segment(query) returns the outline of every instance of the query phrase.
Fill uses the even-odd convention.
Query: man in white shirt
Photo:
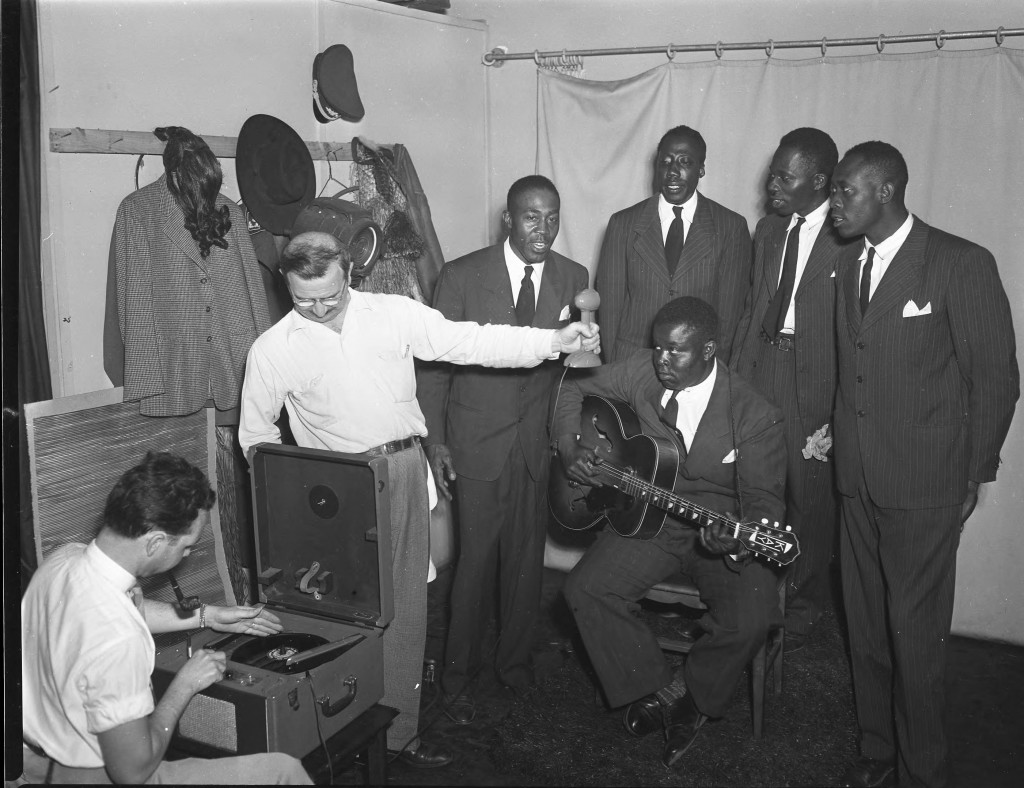
[[[426,422],[416,397],[414,359],[498,367],[533,367],[564,352],[600,347],[596,324],[572,323],[558,330],[447,321],[441,313],[404,296],[363,293],[349,289],[351,262],[348,252],[332,235],[310,232],[295,237],[285,249],[280,262],[295,308],[255,342],[249,353],[243,390],[239,440],[247,454],[257,443],[281,441],[275,422],[286,406],[292,431],[299,446],[387,456],[389,468],[395,615],[384,634],[384,703],[400,710],[388,733],[388,746],[412,767],[430,768],[448,765],[453,757],[450,749],[420,741],[417,734],[422,666],[426,635],[429,497],[436,494],[419,440],[427,434]]]
[[[34,574],[22,601],[23,728],[26,783],[241,784],[312,784],[296,758],[276,753],[217,759],[163,760],[173,731],[192,696],[224,677],[225,653],[199,649],[180,670],[159,702],[154,703],[150,679],[156,657],[152,633],[204,628],[262,636],[282,631],[279,619],[262,607],[223,607],[204,604],[185,615],[169,604],[143,599],[137,580],[173,569],[190,551],[208,522],[215,496],[204,474],[179,456],[149,452],[141,464],[124,473],[107,498],[101,531],[89,545],[71,544],[55,549]]]
[[[782,137],[770,163],[767,190],[772,212],[758,222],[754,238],[755,256],[750,290],[737,333],[733,367],[784,412],[787,443],[787,522],[800,537],[801,553],[788,572],[787,582],[785,651],[799,649],[820,616],[831,591],[829,567],[837,536],[837,509],[833,469],[828,454],[836,381],[835,332],[835,270],[843,250],[852,245],[838,236],[828,219],[831,176],[839,157],[834,141],[824,132],[813,128],[798,128]]]
[[[639,737],[665,728],[664,764],[676,767],[707,717],[723,717],[746,666],[772,627],[780,624],[776,575],[762,562],[750,560],[750,554],[718,520],[699,528],[671,512],[658,534],[649,539],[625,538],[606,526],[566,580],[565,593],[589,657],[611,707],[627,706],[623,720],[628,732]],[[656,313],[653,324],[653,349],[592,370],[567,381],[560,392],[553,427],[562,464],[569,478],[583,485],[601,484],[601,460],[594,447],[580,445],[582,397],[592,394],[627,403],[635,412],[642,434],[673,441],[680,459],[673,487],[675,494],[721,515],[735,514],[746,522],[781,521],[784,512],[785,446],[781,411],[716,359],[718,320],[713,307],[698,298],[682,297],[669,302]],[[674,676],[653,633],[635,613],[636,603],[655,585],[679,571],[693,579],[709,611],[701,623],[707,631],[692,648],[681,674]]]
[[[849,634],[861,758],[843,779],[844,786],[919,785],[941,788],[949,782],[948,755],[944,726],[946,649],[953,610],[957,551],[963,527],[977,503],[979,485],[995,480],[1001,450],[1019,394],[1019,373],[1009,305],[994,258],[985,248],[927,225],[904,207],[909,173],[904,158],[894,146],[874,140],[851,147],[834,171],[831,200],[832,222],[842,237],[863,239],[851,256],[842,260],[836,275],[837,305],[838,390],[834,415],[836,474],[842,512],[840,546],[843,595]]]

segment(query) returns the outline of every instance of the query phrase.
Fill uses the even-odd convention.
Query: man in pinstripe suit
[[[835,328],[835,270],[843,248],[850,245],[837,235],[828,220],[830,179],[838,158],[837,146],[825,131],[803,127],[784,135],[772,159],[767,184],[772,212],[757,223],[752,285],[735,339],[734,368],[786,414],[787,482],[786,520],[800,536],[801,554],[787,577],[786,650],[796,650],[819,618],[829,592],[829,563],[834,549],[837,518],[833,466],[826,455],[806,452],[808,439],[830,425],[836,385]]]
[[[865,236],[860,256],[844,258],[837,273],[838,393],[834,417],[837,484],[842,497],[841,561],[862,758],[846,774],[843,785],[887,785],[897,776],[900,785],[945,786],[948,780],[947,747],[943,728],[945,649],[951,627],[957,550],[963,526],[977,502],[979,485],[993,480],[1019,392],[1019,375],[1009,306],[993,256],[982,247],[929,226],[907,212],[904,201],[908,172],[900,151],[883,142],[865,142],[850,149],[835,170],[831,197],[832,222],[842,237]]]
[[[595,286],[601,296],[599,319],[606,362],[629,357],[638,348],[651,348],[651,323],[659,307],[679,296],[695,296],[712,304],[720,319],[718,358],[725,363],[729,363],[733,338],[749,284],[751,253],[750,237],[745,218],[696,192],[699,179],[705,175],[706,144],[700,133],[684,125],[668,130],[658,145],[654,177],[660,193],[612,215],[606,231],[596,271]]]

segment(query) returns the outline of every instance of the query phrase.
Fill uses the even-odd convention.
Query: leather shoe
[[[893,762],[861,757],[849,767],[842,777],[839,784],[845,788],[878,788],[895,785],[895,772]]]
[[[476,713],[476,705],[474,697],[468,694],[460,694],[456,696],[445,695],[444,699],[445,707],[445,713],[451,721],[458,725],[468,725],[475,719]]]
[[[673,768],[680,760],[696,739],[698,731],[707,719],[697,708],[689,693],[684,698],[672,704],[667,711],[666,742],[663,754],[663,763],[668,768]]]
[[[654,695],[647,695],[632,703],[626,709],[623,720],[624,725],[628,732],[637,737],[642,737],[661,729],[664,727],[664,720],[662,706]]]
[[[398,760],[410,767],[424,769],[444,767],[452,763],[454,759],[454,753],[446,747],[421,741],[415,751],[404,750],[398,755]]]

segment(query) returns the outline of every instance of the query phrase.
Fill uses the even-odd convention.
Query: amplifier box
[[[388,477],[386,459],[261,443],[253,454],[252,471],[259,599],[284,622],[284,633],[262,638],[203,631],[191,634],[191,647],[225,651],[229,665],[224,678],[192,698],[179,723],[174,743],[178,750],[237,755],[278,750],[302,758],[383,697],[382,634],[393,615]],[[161,695],[187,658],[185,636],[157,649],[153,691]]]

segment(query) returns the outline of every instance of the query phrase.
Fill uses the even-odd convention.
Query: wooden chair
[[[765,642],[760,646],[751,663],[753,739],[758,740],[762,735],[765,692],[770,665],[772,669],[773,694],[777,696],[782,693],[784,638],[784,628],[780,626],[769,632]],[[644,598],[661,604],[679,605],[698,610],[706,609],[696,586],[682,574],[678,574],[652,587]],[[557,543],[549,535],[546,540],[544,563],[545,567],[568,573],[582,557],[586,548],[576,545],[568,546]],[[695,642],[695,638],[683,636],[678,639],[658,638],[659,645],[665,652],[688,654]],[[778,585],[780,610],[785,618],[785,582],[781,578]]]

